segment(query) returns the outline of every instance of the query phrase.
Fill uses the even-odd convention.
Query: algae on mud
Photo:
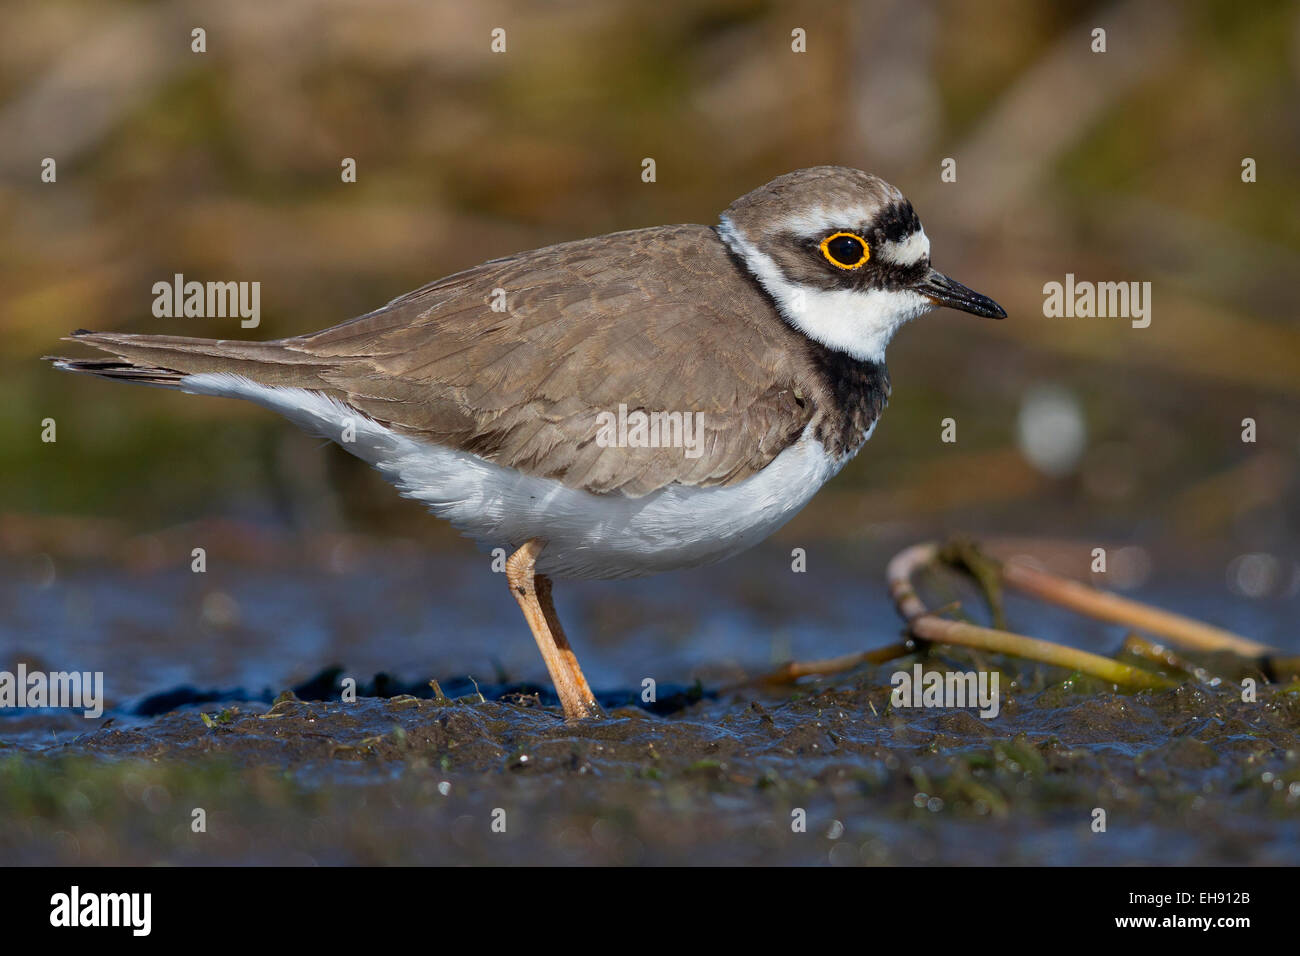
[[[0,577],[0,600],[14,610],[0,625],[5,656],[53,667],[68,659],[108,672],[106,717],[93,722],[58,711],[0,713],[0,858],[13,863],[605,863],[870,864],[943,863],[1232,864],[1300,861],[1300,685],[1260,683],[1256,702],[1242,701],[1230,660],[1192,653],[1169,659],[1129,656],[1120,631],[1008,595],[1006,615],[1016,627],[1164,672],[1178,687],[1133,693],[1056,668],[961,648],[938,647],[829,678],[804,677],[791,686],[737,686],[782,658],[826,655],[897,639],[899,621],[878,578],[888,553],[864,551],[792,586],[755,588],[756,568],[783,555],[777,545],[700,575],[574,588],[569,601],[610,721],[573,727],[560,719],[519,626],[499,600],[496,577],[447,558],[375,551],[332,573],[226,560],[203,576],[61,564],[55,584],[34,588],[21,569]],[[988,722],[967,711],[892,709],[890,675],[920,662],[928,669],[995,669],[1004,693],[999,716]],[[1204,613],[1214,592],[1171,556],[1143,593],[1158,603]],[[1295,640],[1284,602],[1227,606],[1226,624],[1294,652]],[[924,582],[944,602],[979,603],[958,578]],[[657,679],[659,714],[638,706],[644,676]],[[211,593],[229,594],[239,613],[213,617]],[[358,701],[340,701],[343,675],[358,677]],[[458,598],[429,601],[428,581]],[[1091,829],[1097,807],[1107,809],[1106,832]],[[206,832],[192,830],[195,809],[205,811]],[[806,814],[806,833],[792,830],[796,809]],[[497,809],[505,812],[505,833],[490,827]],[[347,670],[321,667],[338,658],[353,662]]]
[[[666,719],[626,706],[599,723],[568,725],[538,704],[480,699],[361,698],[354,704],[284,698],[268,710],[264,704],[228,705],[206,723],[192,708],[128,726],[108,726],[52,746],[14,748],[0,766],[0,792],[9,811],[0,830],[0,854],[13,863],[795,863],[1227,863],[1295,861],[1300,845],[1300,692],[1268,686],[1255,706],[1231,692],[1187,683],[1168,691],[1118,694],[1092,680],[1008,669],[1001,727],[962,711],[896,711],[890,706],[887,670],[875,669],[781,695],[735,695],[693,705]],[[999,664],[954,652],[945,656],[952,667]],[[1107,809],[1107,831],[1096,834],[1090,826],[1095,807]],[[793,832],[790,820],[798,808],[806,812],[807,833]],[[206,813],[206,832],[190,830],[195,807]],[[506,832],[490,827],[497,809],[505,810]]]

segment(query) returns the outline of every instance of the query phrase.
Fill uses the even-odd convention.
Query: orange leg
[[[567,719],[584,719],[604,716],[582,672],[556,614],[551,597],[551,580],[535,571],[536,559],[546,544],[539,539],[531,539],[506,560],[506,574],[510,588],[521,608],[538,645]]]

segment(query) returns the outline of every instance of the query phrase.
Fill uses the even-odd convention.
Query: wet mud
[[[898,637],[880,592],[849,569],[807,591],[746,591],[754,566],[671,584],[577,588],[568,607],[583,659],[610,715],[606,721],[564,722],[505,598],[450,566],[379,563],[327,588],[318,575],[287,576],[249,568],[201,585],[163,575],[71,570],[49,589],[32,589],[17,568],[5,588],[17,611],[3,638],[7,661],[104,669],[110,692],[104,716],[94,721],[66,711],[32,710],[0,713],[0,857],[9,863],[786,864],[1239,864],[1300,862],[1300,683],[1290,677],[1260,686],[1252,702],[1218,661],[1170,691],[1130,693],[1057,669],[937,646],[877,667],[785,687],[739,686],[777,659],[851,652]],[[918,664],[926,671],[988,671],[1000,679],[999,713],[987,720],[975,709],[908,708],[891,702],[891,676]],[[417,577],[442,572],[459,608],[490,607],[472,628],[440,628],[380,612]],[[1123,633],[1012,602],[1012,622],[1112,654]],[[1250,609],[1256,635],[1288,648],[1285,604]],[[330,663],[348,650],[365,665],[391,663],[392,670],[348,670]],[[45,621],[44,643],[19,628],[25,615]],[[654,702],[644,700],[646,674],[656,674]],[[308,661],[317,668],[294,679],[289,668]],[[343,699],[347,676],[357,681],[355,701]]]

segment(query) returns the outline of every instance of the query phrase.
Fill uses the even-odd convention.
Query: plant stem
[[[938,617],[930,612],[913,589],[911,579],[915,572],[937,561],[940,551],[938,544],[926,543],[909,547],[890,561],[887,572],[891,596],[913,635],[933,642],[977,648],[1038,661],[1088,674],[1113,683],[1131,687],[1156,689],[1176,686],[1173,682],[1160,675],[1098,655],[1046,641],[993,628],[988,628]]]
[[[1096,619],[1126,626],[1163,637],[1173,643],[1192,649],[1210,651],[1228,650],[1247,657],[1259,657],[1276,651],[1269,646],[1197,620],[1157,608],[1078,582],[1058,577],[1020,562],[1002,564],[1002,580],[1007,586]]]

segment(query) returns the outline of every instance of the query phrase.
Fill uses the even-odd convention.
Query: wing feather
[[[491,262],[416,290],[367,315],[314,334],[281,342],[284,347],[327,365],[319,376],[360,410],[404,432],[467,450],[498,463],[599,493],[619,492],[637,497],[673,483],[703,486],[733,484],[759,471],[804,431],[813,411],[794,396],[806,374],[798,343],[760,290],[742,275],[713,230],[699,226],[674,226],[623,233],[535,251]],[[703,455],[690,458],[683,447],[642,448],[602,447],[596,442],[602,411],[617,415],[621,404],[629,411],[703,413]],[[507,311],[493,311],[495,290],[504,290]]]

